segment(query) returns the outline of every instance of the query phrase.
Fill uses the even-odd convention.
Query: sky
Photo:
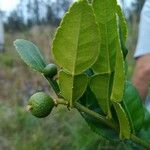
[[[8,12],[12,10],[16,7],[20,0],[0,0],[0,10],[7,11]],[[133,0],[125,0],[128,7],[129,6],[130,6],[132,1],[135,1]],[[117,0],[119,1],[121,0]]]
[[[0,0],[0,9],[4,11],[10,11],[14,9],[19,2],[21,0]]]

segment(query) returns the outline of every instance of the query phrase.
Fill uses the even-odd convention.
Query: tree
[[[23,30],[25,27],[24,21],[22,16],[19,15],[17,10],[15,10],[11,12],[10,16],[9,16],[6,25],[5,23],[6,30],[14,31],[19,30]]]
[[[134,16],[135,14],[137,21],[139,21],[141,12],[144,4],[145,2],[145,0],[136,0],[136,1],[132,3],[133,12],[132,10],[132,12]]]
[[[33,9],[35,20],[35,24],[40,24],[40,18],[39,5],[39,1],[38,0],[34,0],[33,5],[34,6]]]

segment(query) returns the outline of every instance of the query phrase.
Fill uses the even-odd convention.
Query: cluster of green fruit
[[[31,98],[30,98],[28,103],[27,110],[31,112],[35,117],[42,118],[47,117],[51,112],[55,105],[56,105],[52,97],[51,97],[47,94],[43,92],[38,92],[40,93],[37,93],[31,96]],[[44,68],[43,73],[43,75],[48,78],[53,78],[57,73],[57,66],[54,64],[49,64]]]

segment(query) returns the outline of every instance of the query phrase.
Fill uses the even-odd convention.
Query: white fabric
[[[139,27],[139,34],[138,41],[134,57],[136,57],[136,58],[143,55],[150,54],[150,0],[147,0],[145,3],[141,13],[141,19]]]
[[[0,15],[0,45],[2,46],[4,43],[4,31],[2,19],[1,14]]]

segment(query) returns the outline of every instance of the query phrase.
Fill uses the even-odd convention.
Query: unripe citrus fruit
[[[44,68],[43,72],[46,77],[48,77],[53,78],[57,73],[57,66],[54,64],[49,64]]]
[[[40,93],[37,93],[31,96],[31,98],[29,100],[28,105],[28,109],[32,114],[33,115],[39,118],[43,118],[49,115],[51,112],[54,106],[54,102],[52,98],[50,96],[43,92],[38,92]]]

